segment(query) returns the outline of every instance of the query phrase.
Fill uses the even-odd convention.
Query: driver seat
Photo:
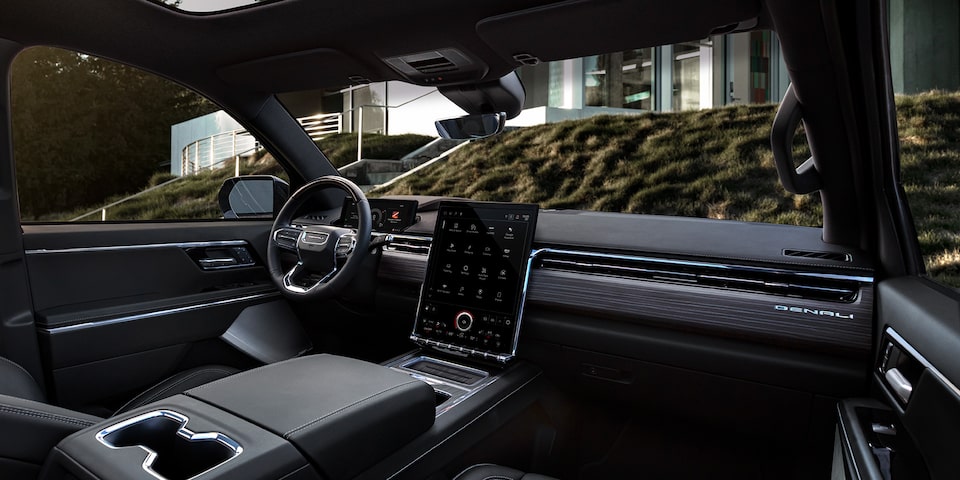
[[[0,356],[0,433],[0,479],[34,479],[39,475],[41,466],[49,453],[65,436],[100,422],[104,418],[50,405],[37,382],[22,366]],[[182,392],[191,388],[237,373],[237,369],[224,366],[203,366],[176,374],[151,387],[122,406],[115,415]]]

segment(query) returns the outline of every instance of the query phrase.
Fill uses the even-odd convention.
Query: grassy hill
[[[225,179],[235,174],[234,161],[226,161],[223,168],[203,172],[176,180],[174,175],[163,173],[154,174],[146,186],[136,190],[138,191],[170,182],[163,186],[108,209],[107,220],[208,219],[219,218],[221,214],[217,202],[218,189]],[[388,159],[398,159],[431,141],[432,137],[410,134],[390,136],[365,133],[363,140],[363,158]],[[348,133],[330,136],[317,141],[318,145],[332,163],[339,168],[356,160],[357,135]],[[287,180],[286,174],[268,152],[242,162],[240,171],[242,175],[274,175]],[[56,212],[32,218],[25,218],[24,221],[66,221],[126,197],[122,195],[106,199],[100,205],[86,206],[67,212]],[[100,214],[96,213],[83,219],[85,221],[100,220]]]
[[[371,196],[415,193],[419,194],[464,196],[482,200],[533,202],[545,207],[678,215],[814,226],[820,225],[821,209],[818,195],[794,196],[784,191],[777,180],[768,138],[775,105],[729,107],[693,112],[648,114],[639,116],[606,116],[519,129],[465,146],[447,160],[389,187],[371,192]],[[960,93],[932,93],[897,98],[901,143],[902,176],[930,274],[960,287]],[[181,180],[110,210],[107,218],[217,218],[215,192],[223,179],[233,174],[232,167]],[[355,159],[355,135],[343,135],[323,140],[321,147],[339,167]],[[427,137],[400,140],[389,137],[364,136],[366,158],[398,158],[376,150],[379,141],[388,150],[401,143],[408,153]],[[268,155],[242,166],[242,173],[280,173],[274,161]],[[60,219],[73,218],[89,208],[54,217]],[[805,158],[804,146],[795,146],[795,157]],[[154,184],[170,177],[155,177]]]
[[[819,225],[821,214],[817,197],[788,195],[779,184],[769,147],[769,126],[776,108],[770,105],[722,108],[693,112],[648,114],[640,116],[603,116],[526,128],[478,141],[458,151],[450,160],[374,194],[401,194],[456,195],[485,200],[539,203],[543,207],[735,219],[760,222]]]
[[[769,145],[769,129],[776,109],[774,105],[729,107],[695,112],[661,113],[639,116],[604,116],[526,128],[474,143],[458,151],[448,162],[435,165],[419,175],[371,193],[375,195],[403,194],[456,195],[486,200],[540,203],[543,207],[676,215],[812,226],[820,226],[822,211],[818,195],[798,196],[789,194],[779,185]],[[932,93],[898,97],[898,122],[901,139],[902,179],[915,220],[921,247],[930,274],[949,284],[960,287],[960,93]],[[809,154],[800,143],[794,147],[795,158],[806,158]]]

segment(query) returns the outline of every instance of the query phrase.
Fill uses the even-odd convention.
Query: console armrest
[[[297,446],[329,480],[351,478],[382,459],[431,427],[435,417],[435,393],[430,386],[405,374],[363,361],[330,355],[315,355],[272,364],[236,375],[187,391],[187,395],[216,406],[278,435]]]
[[[77,431],[88,427],[103,420],[96,417],[34,401],[4,395],[0,395],[0,431],[4,432],[0,440],[0,462],[8,460],[30,464],[38,471],[50,451],[65,437]]]

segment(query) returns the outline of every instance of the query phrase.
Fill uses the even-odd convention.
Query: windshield
[[[521,114],[507,122],[507,132],[490,138],[468,142],[438,139],[434,120],[461,116],[465,113],[434,89],[393,81],[333,90],[281,95],[282,102],[299,117],[315,114],[318,107],[327,115],[338,115],[340,130],[316,137],[319,145],[343,175],[367,186],[370,196],[413,195],[449,196],[483,200],[537,203],[543,208],[676,215],[813,226],[821,225],[821,209],[818,195],[791,195],[780,186],[770,151],[769,133],[778,102],[789,83],[775,37],[765,30],[525,66],[517,70],[527,92]],[[807,158],[802,135],[798,135],[796,158]]]

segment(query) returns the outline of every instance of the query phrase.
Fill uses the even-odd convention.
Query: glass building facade
[[[637,49],[525,67],[518,70],[527,90],[526,108],[552,108],[581,109],[589,114],[638,111],[683,111],[734,104],[778,102],[790,81],[782,62],[776,37],[769,30],[712,37],[701,40],[651,48]]]
[[[605,114],[692,110],[730,105],[779,102],[790,83],[777,36],[769,31],[752,31],[711,37],[693,41],[523,66],[517,70],[527,90],[523,113],[507,125],[524,126]],[[955,90],[960,88],[960,3],[955,0],[889,0],[891,65],[894,89],[898,93],[914,93],[934,89]],[[431,119],[463,114],[457,107],[430,88],[395,82],[381,82],[312,96],[295,94],[281,96],[290,110],[300,116],[319,112],[343,112],[345,131],[436,134]]]

